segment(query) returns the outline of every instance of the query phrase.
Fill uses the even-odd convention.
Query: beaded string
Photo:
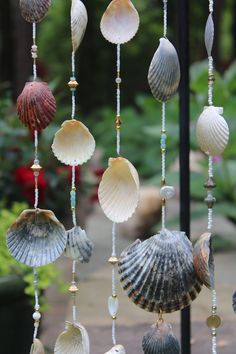
[[[71,284],[69,288],[69,292],[71,293],[72,299],[72,317],[73,323],[75,323],[77,319],[77,308],[76,299],[76,295],[78,291],[78,288],[76,282],[76,269],[77,261],[74,260],[72,264],[72,279]]]

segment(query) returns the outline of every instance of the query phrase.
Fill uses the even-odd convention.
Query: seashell
[[[14,224],[10,228],[7,234],[7,245],[12,256],[18,261],[28,266],[37,267],[46,265],[51,263],[61,256],[65,249],[67,238],[66,232],[63,225],[57,219],[52,211],[36,209],[37,210],[27,210],[23,211]]]
[[[139,26],[139,14],[130,0],[113,0],[109,5],[106,10],[101,20],[100,26],[102,34],[106,40],[112,43],[117,44],[123,44],[129,41],[134,37],[138,30]]]
[[[20,0],[20,9],[22,17],[27,21],[31,23],[38,22],[40,22],[47,15],[49,8],[51,4],[51,0]]]
[[[45,354],[45,352],[42,344],[40,340],[36,338],[35,337],[33,344],[32,343],[30,354]]]
[[[72,0],[71,13],[71,25],[72,41],[73,51],[76,52],[80,45],[84,36],[88,21],[88,18],[87,11],[82,1],[78,0]]]
[[[142,346],[144,354],[180,354],[180,346],[179,342],[177,338],[173,333],[171,325],[166,323],[159,323],[152,325],[143,337]]]
[[[152,59],[149,70],[148,75],[148,80],[151,91],[155,99],[159,101],[164,102],[168,100],[174,96],[177,92],[180,80],[180,68],[178,56],[175,48],[170,41],[166,38],[161,38],[159,46]]]
[[[232,302],[234,312],[236,313],[236,291],[233,295]]]
[[[17,100],[17,112],[20,119],[25,126],[32,130],[36,130],[40,131],[45,128],[50,124],[54,117],[56,112],[56,102],[54,97],[47,84],[43,82],[35,82],[27,82],[24,88]]]
[[[224,118],[220,115],[224,112],[222,112],[222,108],[211,106],[205,107],[197,122],[196,129],[197,140],[202,151],[211,156],[221,155],[226,147],[228,143],[229,135],[229,130],[228,125]]]
[[[214,36],[214,24],[211,12],[208,17],[208,18],[205,29],[205,44],[208,56],[209,57],[211,56],[212,48],[213,48]]]
[[[123,346],[121,345],[116,345],[113,347],[107,352],[104,354],[126,354],[126,352]]]
[[[87,128],[82,122],[72,119],[73,120],[68,120],[63,123],[60,130],[55,134],[54,140],[52,146],[52,150],[57,159],[63,163],[72,166],[77,165],[81,165],[89,160],[93,154],[95,149],[95,141],[92,135]]]
[[[194,267],[197,274],[199,278],[204,285],[210,289],[214,289],[214,260],[212,247],[212,243],[211,239],[212,235],[211,233],[204,233],[197,242],[194,248],[193,253],[193,257]]]
[[[162,229],[160,233],[142,242],[138,239],[130,246],[122,252],[119,264],[118,264],[121,282],[123,288],[132,301],[138,306],[150,312],[162,313],[170,313],[184,308],[190,304],[197,296],[201,289],[201,285],[198,279],[193,265],[192,244],[188,239],[184,232]]]
[[[89,354],[89,337],[86,329],[79,323],[73,323],[67,322],[65,331],[58,336],[60,337],[58,337],[55,345],[54,354]]]
[[[163,198],[168,200],[174,197],[175,195],[175,188],[172,186],[163,186],[160,190],[160,196]]]
[[[77,260],[81,262],[82,263],[87,263],[89,262],[93,252],[93,248],[94,248],[93,244],[87,236],[85,231],[80,228],[81,227],[76,226],[71,229],[72,230],[67,231],[67,243],[65,251],[65,256],[73,260]]]
[[[98,193],[99,201],[102,208],[106,216],[113,222],[120,223],[125,221],[132,216],[136,208],[138,203],[139,193],[139,179],[138,174],[135,168],[127,159],[120,157],[116,158],[109,158],[109,166],[103,175],[102,179],[99,186]]]

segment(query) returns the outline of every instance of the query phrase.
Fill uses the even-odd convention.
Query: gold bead
[[[74,212],[75,211],[75,207],[71,207],[71,211]]]
[[[108,260],[109,263],[113,265],[116,265],[119,261],[118,257],[116,256],[111,256]]]
[[[116,129],[120,129],[121,127],[122,122],[121,121],[120,116],[117,116],[116,121]]]
[[[78,292],[79,289],[78,288],[75,284],[72,284],[69,288],[69,292],[73,293],[71,294]]]
[[[118,318],[116,316],[112,316],[112,320],[116,320]]]
[[[34,172],[39,172],[43,169],[42,168],[39,164],[33,164],[31,167],[31,168],[33,171]]]
[[[112,298],[117,298],[117,295],[116,294],[112,294]]]
[[[162,154],[165,154],[166,150],[165,148],[162,148],[161,151]]]
[[[76,187],[72,187],[71,191],[72,190],[74,193],[76,191]]]
[[[165,206],[166,204],[166,199],[162,198],[162,206]]]
[[[71,80],[68,82],[68,87],[69,85],[70,89],[76,89],[78,86],[79,85],[77,81],[75,80]]]
[[[210,315],[212,316],[208,317],[206,322],[208,327],[212,329],[214,329],[218,328],[221,324],[221,318],[217,315]]]

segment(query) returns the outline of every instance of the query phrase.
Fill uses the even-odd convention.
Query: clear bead
[[[111,317],[115,317],[116,316],[118,312],[119,302],[117,297],[115,296],[110,296],[108,299],[108,305],[109,315],[110,313]]]

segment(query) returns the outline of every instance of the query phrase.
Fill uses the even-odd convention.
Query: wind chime
[[[209,261],[210,276],[208,284],[206,284],[212,293],[212,301],[211,316],[207,318],[207,326],[211,329],[212,343],[212,353],[217,354],[216,331],[221,324],[221,320],[217,313],[217,299],[215,287],[214,261],[213,252],[211,245],[212,241],[213,211],[213,207],[216,200],[213,194],[213,190],[216,186],[214,179],[214,156],[218,156],[222,154],[227,145],[229,137],[229,130],[226,120],[222,117],[223,111],[223,107],[216,107],[213,105],[214,73],[214,65],[212,53],[214,38],[214,24],[213,20],[214,0],[209,0],[209,14],[205,29],[205,42],[208,58],[208,105],[198,119],[196,129],[197,140],[202,151],[208,155],[208,176],[204,186],[207,192],[205,200],[208,210],[208,215],[207,232],[201,236],[200,240],[198,241],[199,245],[206,243],[210,246],[210,253],[205,254]]]
[[[65,331],[59,335],[55,345],[54,353],[61,354],[74,354],[78,353],[85,354],[89,354],[89,338],[86,329],[78,322],[76,298],[78,291],[78,287],[76,281],[76,266],[78,262],[85,263],[89,262],[93,251],[93,245],[87,236],[85,231],[78,226],[77,220],[76,197],[76,168],[89,160],[93,154],[95,149],[95,141],[88,129],[82,122],[75,119],[76,111],[76,90],[78,83],[76,79],[75,58],[75,54],[79,47],[84,35],[86,29],[88,18],[86,9],[83,3],[79,0],[72,0],[71,13],[72,57],[72,73],[68,85],[71,92],[72,102],[72,107],[71,120],[66,120],[62,125],[60,130],[56,134],[52,146],[53,153],[59,161],[67,165],[71,166],[71,184],[70,201],[71,207],[73,228],[67,232],[67,244],[65,252],[65,256],[72,260],[72,280],[69,288],[72,298],[72,321],[66,322]]]
[[[41,353],[44,354],[43,346],[37,337],[41,317],[38,290],[38,275],[37,268],[51,263],[61,256],[65,249],[67,239],[67,235],[63,225],[57,219],[52,211],[48,210],[43,210],[39,208],[39,195],[38,180],[41,169],[38,152],[38,136],[40,132],[48,126],[54,117],[56,112],[56,102],[54,97],[47,84],[38,80],[37,73],[37,52],[38,50],[36,40],[36,23],[40,22],[46,15],[49,9],[51,1],[49,0],[40,1],[20,0],[20,7],[21,13],[24,19],[32,24],[32,32],[33,44],[31,48],[31,53],[33,61],[33,81],[27,82],[22,92],[17,101],[17,112],[20,119],[25,126],[29,128],[30,132],[34,134],[34,161],[31,168],[35,178],[35,196],[34,209],[27,210],[23,211],[16,221],[10,228],[7,234],[7,245],[12,256],[18,261],[33,268],[34,276],[34,283],[35,303],[33,316],[34,322],[34,326],[33,343],[31,349],[31,354]]]
[[[120,55],[121,45],[131,40],[135,35],[139,27],[139,16],[137,11],[130,0],[113,0],[109,5],[103,15],[100,26],[104,38],[117,46],[117,76],[115,80],[117,88],[116,87],[117,110],[115,123],[116,131],[116,149],[117,157],[109,159],[109,166],[103,175],[98,191],[99,201],[106,216],[113,222],[112,231],[112,251],[111,256],[108,261],[112,267],[112,294],[108,299],[108,307],[109,313],[112,319],[112,341],[113,347],[105,354],[112,353],[126,354],[123,346],[116,343],[116,322],[119,304],[116,289],[116,266],[119,261],[116,252],[116,235],[117,223],[122,223],[132,216],[138,204],[139,184],[139,179],[138,174],[134,166],[125,158],[121,156],[121,132],[120,99],[120,88],[122,80],[120,74],[121,64]]]

